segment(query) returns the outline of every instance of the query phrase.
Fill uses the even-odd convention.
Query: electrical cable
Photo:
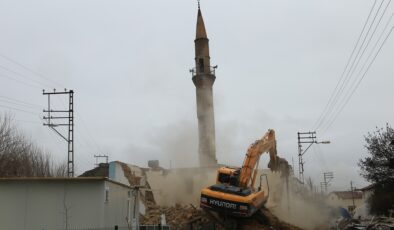
[[[57,82],[49,78],[48,78],[41,74],[26,66],[16,61],[15,60],[8,57],[3,54],[0,54],[0,58],[1,57],[14,64],[26,70],[43,79],[49,82],[51,82],[55,85],[58,86],[62,85]]]
[[[29,111],[21,109],[8,106],[4,105],[1,105],[0,103],[0,107],[4,108],[18,111],[31,114],[35,115],[39,115],[38,114],[31,111]]]
[[[322,112],[317,120],[313,126],[314,128],[311,130],[316,130],[324,120],[324,118],[322,121],[322,118],[332,101],[340,84],[342,80],[345,75],[347,69],[349,65],[354,53],[360,41],[368,22],[377,2],[377,0],[375,0],[370,10],[367,18],[363,26],[361,33],[360,33],[356,43],[347,61],[347,63],[341,75],[339,80],[336,85],[334,90],[330,96],[330,97]]]
[[[352,63],[345,78],[340,87],[335,98],[334,98],[333,102],[329,108],[329,112],[327,113],[326,118],[331,115],[335,108],[335,107],[340,99],[344,90],[345,90],[348,85],[348,83],[350,79],[349,75],[351,71],[352,70],[356,60],[357,60],[361,50],[369,34],[379,12],[383,4],[384,0],[382,0],[377,11],[376,12],[373,19],[361,44],[359,47],[356,55],[352,62]],[[319,126],[315,129],[319,129],[321,127]]]
[[[11,76],[4,75],[0,75],[0,77],[6,78],[17,82],[33,88],[36,88],[41,90],[43,88],[35,85],[29,84],[31,83],[24,82],[18,79],[10,77]]]
[[[357,89],[364,78],[380,52],[394,28],[394,27],[391,27],[391,29],[387,35],[370,63],[362,76],[359,80],[356,85],[351,92],[351,93],[335,116],[333,120],[329,123],[328,127],[324,130],[323,134],[326,133],[329,128],[330,128],[344,108],[348,103],[356,90]]]
[[[341,95],[347,86],[350,79],[349,76],[351,75],[349,75],[351,71],[352,70],[356,60],[357,60],[361,50],[364,45],[365,42],[373,25],[380,10],[384,1],[385,0],[382,0],[381,4],[380,4],[378,9],[375,14],[373,19],[361,44],[354,59],[353,60],[349,70],[339,90],[336,99],[335,97],[333,103],[331,106],[329,110],[331,110],[329,114],[330,114],[333,112],[333,108],[334,108],[338,101],[341,97]]]
[[[357,75],[360,76],[361,76],[363,70],[364,70],[372,55],[376,49],[377,46],[381,40],[394,16],[394,12],[393,12],[390,17],[387,21],[379,37],[376,41],[373,47],[369,53],[368,57],[366,58],[364,63],[360,69]],[[346,98],[348,98],[352,91],[351,92],[350,90],[350,88],[344,97],[341,104],[345,101]],[[358,78],[354,79],[352,86],[353,85],[356,83],[357,79]],[[328,124],[332,123],[332,121],[333,119],[329,119],[331,120]],[[325,126],[328,127],[329,125]],[[390,31],[389,33],[391,33]],[[333,118],[335,119],[337,118]]]
[[[30,103],[15,99],[9,98],[11,97],[1,96],[0,94],[0,100],[4,102],[20,106],[31,107],[36,108],[40,108],[41,110],[42,106]]]
[[[50,85],[37,80],[29,77],[25,75],[8,68],[1,65],[0,64],[0,68],[1,68],[9,72],[26,79],[33,81],[38,84],[41,85],[43,85],[47,87],[52,88],[52,86],[50,86]]]
[[[391,2],[391,0],[389,0],[388,3],[385,8],[382,14],[379,19],[379,20],[374,29],[374,30],[369,38],[367,43],[364,48],[356,63],[355,67],[353,68],[351,73],[350,74],[350,78],[352,77],[354,72],[358,66],[359,63],[364,55],[364,54],[370,43],[376,32],[377,28],[378,28],[383,17],[384,16],[387,9]]]

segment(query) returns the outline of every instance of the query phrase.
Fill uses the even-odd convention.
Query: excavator
[[[260,179],[260,185],[256,190],[255,185],[258,169],[258,165],[260,157],[263,153],[269,153],[270,159],[268,166],[272,172],[281,171],[281,177],[288,177],[290,172],[290,166],[286,160],[277,156],[275,130],[269,129],[261,139],[257,140],[248,148],[243,164],[241,168],[227,167],[220,167],[217,172],[216,184],[202,189],[200,200],[200,207],[209,211],[213,211],[236,217],[250,217],[257,211],[264,206],[268,199],[268,192],[263,190],[261,184],[261,176]]]

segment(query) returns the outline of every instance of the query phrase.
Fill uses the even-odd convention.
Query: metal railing
[[[202,74],[206,73],[204,69],[204,71],[197,71],[196,67],[193,68],[188,71],[192,74],[193,77],[197,75],[198,74]],[[215,74],[215,72],[218,66],[217,65],[215,66],[209,66],[208,69],[208,74],[216,75]]]

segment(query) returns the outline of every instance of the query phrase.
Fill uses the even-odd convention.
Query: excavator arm
[[[278,160],[276,147],[275,130],[269,129],[265,135],[260,139],[255,141],[248,149],[241,169],[239,187],[248,187],[249,183],[253,188],[256,178],[257,172],[257,168],[260,157],[263,153],[268,152],[270,156],[270,161],[268,165],[271,170],[274,171],[278,170]]]

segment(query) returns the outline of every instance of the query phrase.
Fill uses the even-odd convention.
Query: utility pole
[[[333,174],[333,172],[325,172],[324,171],[323,176],[324,181],[322,182],[321,183],[321,190],[323,194],[323,188],[324,186],[324,191],[327,192],[327,188],[329,185],[329,184],[334,177]]]
[[[352,199],[353,205],[353,211],[355,207],[354,195],[352,183],[352,181],[350,182],[351,188]]]
[[[94,155],[94,157],[96,160],[96,164],[94,165],[98,166],[99,165],[98,160],[100,158],[105,158],[105,163],[109,164],[108,163],[108,155],[102,154],[104,155],[98,154],[100,155]]]
[[[307,132],[298,132],[298,148],[299,168],[299,179],[304,185],[304,165],[303,156],[310,147],[314,144],[329,144],[330,142],[331,141],[326,141],[318,142],[316,138],[316,131],[311,132],[311,131]],[[304,150],[303,151],[302,144],[309,144],[307,148]]]
[[[74,111],[73,106],[74,108],[73,96],[74,92],[71,90],[67,91],[66,89],[62,92],[56,92],[56,89],[54,89],[53,92],[46,92],[43,89],[43,95],[47,95],[48,99],[48,106],[46,110],[44,108],[43,112],[47,115],[42,118],[47,122],[42,125],[47,126],[57,133],[61,137],[66,141],[68,146],[67,155],[67,177],[74,177]],[[51,108],[51,96],[62,95],[69,95],[69,102],[68,109],[64,110],[55,110]],[[68,128],[67,135],[62,134],[57,128],[63,127],[61,126],[65,126]],[[54,117],[53,114],[57,114]],[[63,121],[66,120],[66,122]]]

